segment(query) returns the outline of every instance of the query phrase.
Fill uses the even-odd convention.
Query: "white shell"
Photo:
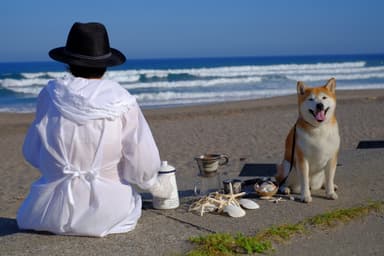
[[[228,213],[229,216],[236,218],[245,216],[246,212],[240,207],[236,205],[232,204],[230,204],[224,207],[224,212]]]
[[[254,186],[255,191],[263,193],[268,193],[274,191],[276,189],[276,185],[273,183],[269,181],[266,181],[264,182],[260,185],[256,183]]]
[[[204,211],[207,212],[212,212],[216,210],[217,210],[217,206],[211,203],[206,203],[204,206]]]
[[[256,209],[260,208],[259,204],[258,204],[254,201],[249,199],[243,198],[242,197],[239,201],[240,205],[246,209]]]

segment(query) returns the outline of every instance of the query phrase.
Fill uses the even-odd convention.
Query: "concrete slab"
[[[257,201],[262,208],[255,210],[248,210],[245,217],[237,219],[223,215],[207,214],[202,217],[187,211],[189,204],[197,198],[189,197],[182,197],[180,208],[173,210],[153,210],[148,203],[144,205],[143,215],[136,229],[132,232],[125,234],[114,235],[99,239],[80,237],[67,237],[36,233],[23,233],[18,230],[14,219],[4,217],[0,218],[0,249],[1,255],[110,255],[173,255],[177,253],[182,254],[193,247],[188,241],[188,237],[217,232],[241,233],[251,235],[260,230],[271,226],[289,223],[295,223],[305,218],[336,209],[356,206],[372,200],[383,200],[384,196],[383,186],[384,182],[383,167],[384,149],[360,149],[340,152],[340,166],[337,171],[336,182],[339,186],[339,199],[334,201],[325,199],[323,190],[314,192],[312,204],[305,204],[295,201],[287,201],[276,204],[266,201]],[[286,245],[278,245],[277,251],[279,255],[353,255],[358,255],[362,252],[367,252],[371,256],[383,251],[382,241],[384,237],[383,230],[383,216],[374,215],[333,230],[315,232],[308,237],[300,237],[296,238]],[[184,192],[190,191],[194,181],[187,175],[178,173],[179,189]],[[265,162],[260,158],[260,163]]]

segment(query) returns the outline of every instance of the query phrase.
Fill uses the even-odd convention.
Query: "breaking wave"
[[[117,81],[132,94],[136,96],[140,104],[147,107],[179,104],[197,104],[221,101],[261,98],[294,93],[297,81],[303,81],[311,85],[324,84],[330,77],[335,77],[338,84],[338,89],[355,89],[384,88],[384,65],[382,61],[373,65],[364,60],[355,60],[357,61],[326,62],[291,64],[293,63],[261,64],[240,64],[230,65],[226,63],[221,66],[203,66],[204,62],[199,66],[183,68],[126,68],[108,71],[105,78]],[[40,71],[36,72],[25,72],[0,74],[0,97],[6,93],[12,92],[19,97],[36,97],[42,88],[52,79],[63,77],[67,72]],[[8,106],[0,107],[0,111],[11,107]]]

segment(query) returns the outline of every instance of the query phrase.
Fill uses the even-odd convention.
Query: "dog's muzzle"
[[[315,110],[309,109],[309,111],[314,117],[318,122],[323,122],[325,120],[327,112],[328,112],[329,108],[329,107],[326,109],[324,109],[324,104],[322,103],[318,103],[316,104],[316,108]]]

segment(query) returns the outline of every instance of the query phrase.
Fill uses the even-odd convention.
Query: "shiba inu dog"
[[[297,84],[298,105],[299,115],[296,124],[290,131],[286,139],[284,159],[280,166],[279,164],[276,179],[280,185],[280,190],[286,193],[301,193],[301,201],[308,203],[312,201],[310,190],[317,190],[325,186],[326,193],[326,197],[334,200],[338,197],[335,191],[334,179],[337,163],[338,154],[340,143],[338,124],[335,116],[336,100],[335,90],[336,86],[335,78],[331,78],[324,86],[314,87],[309,87],[300,81]]]

